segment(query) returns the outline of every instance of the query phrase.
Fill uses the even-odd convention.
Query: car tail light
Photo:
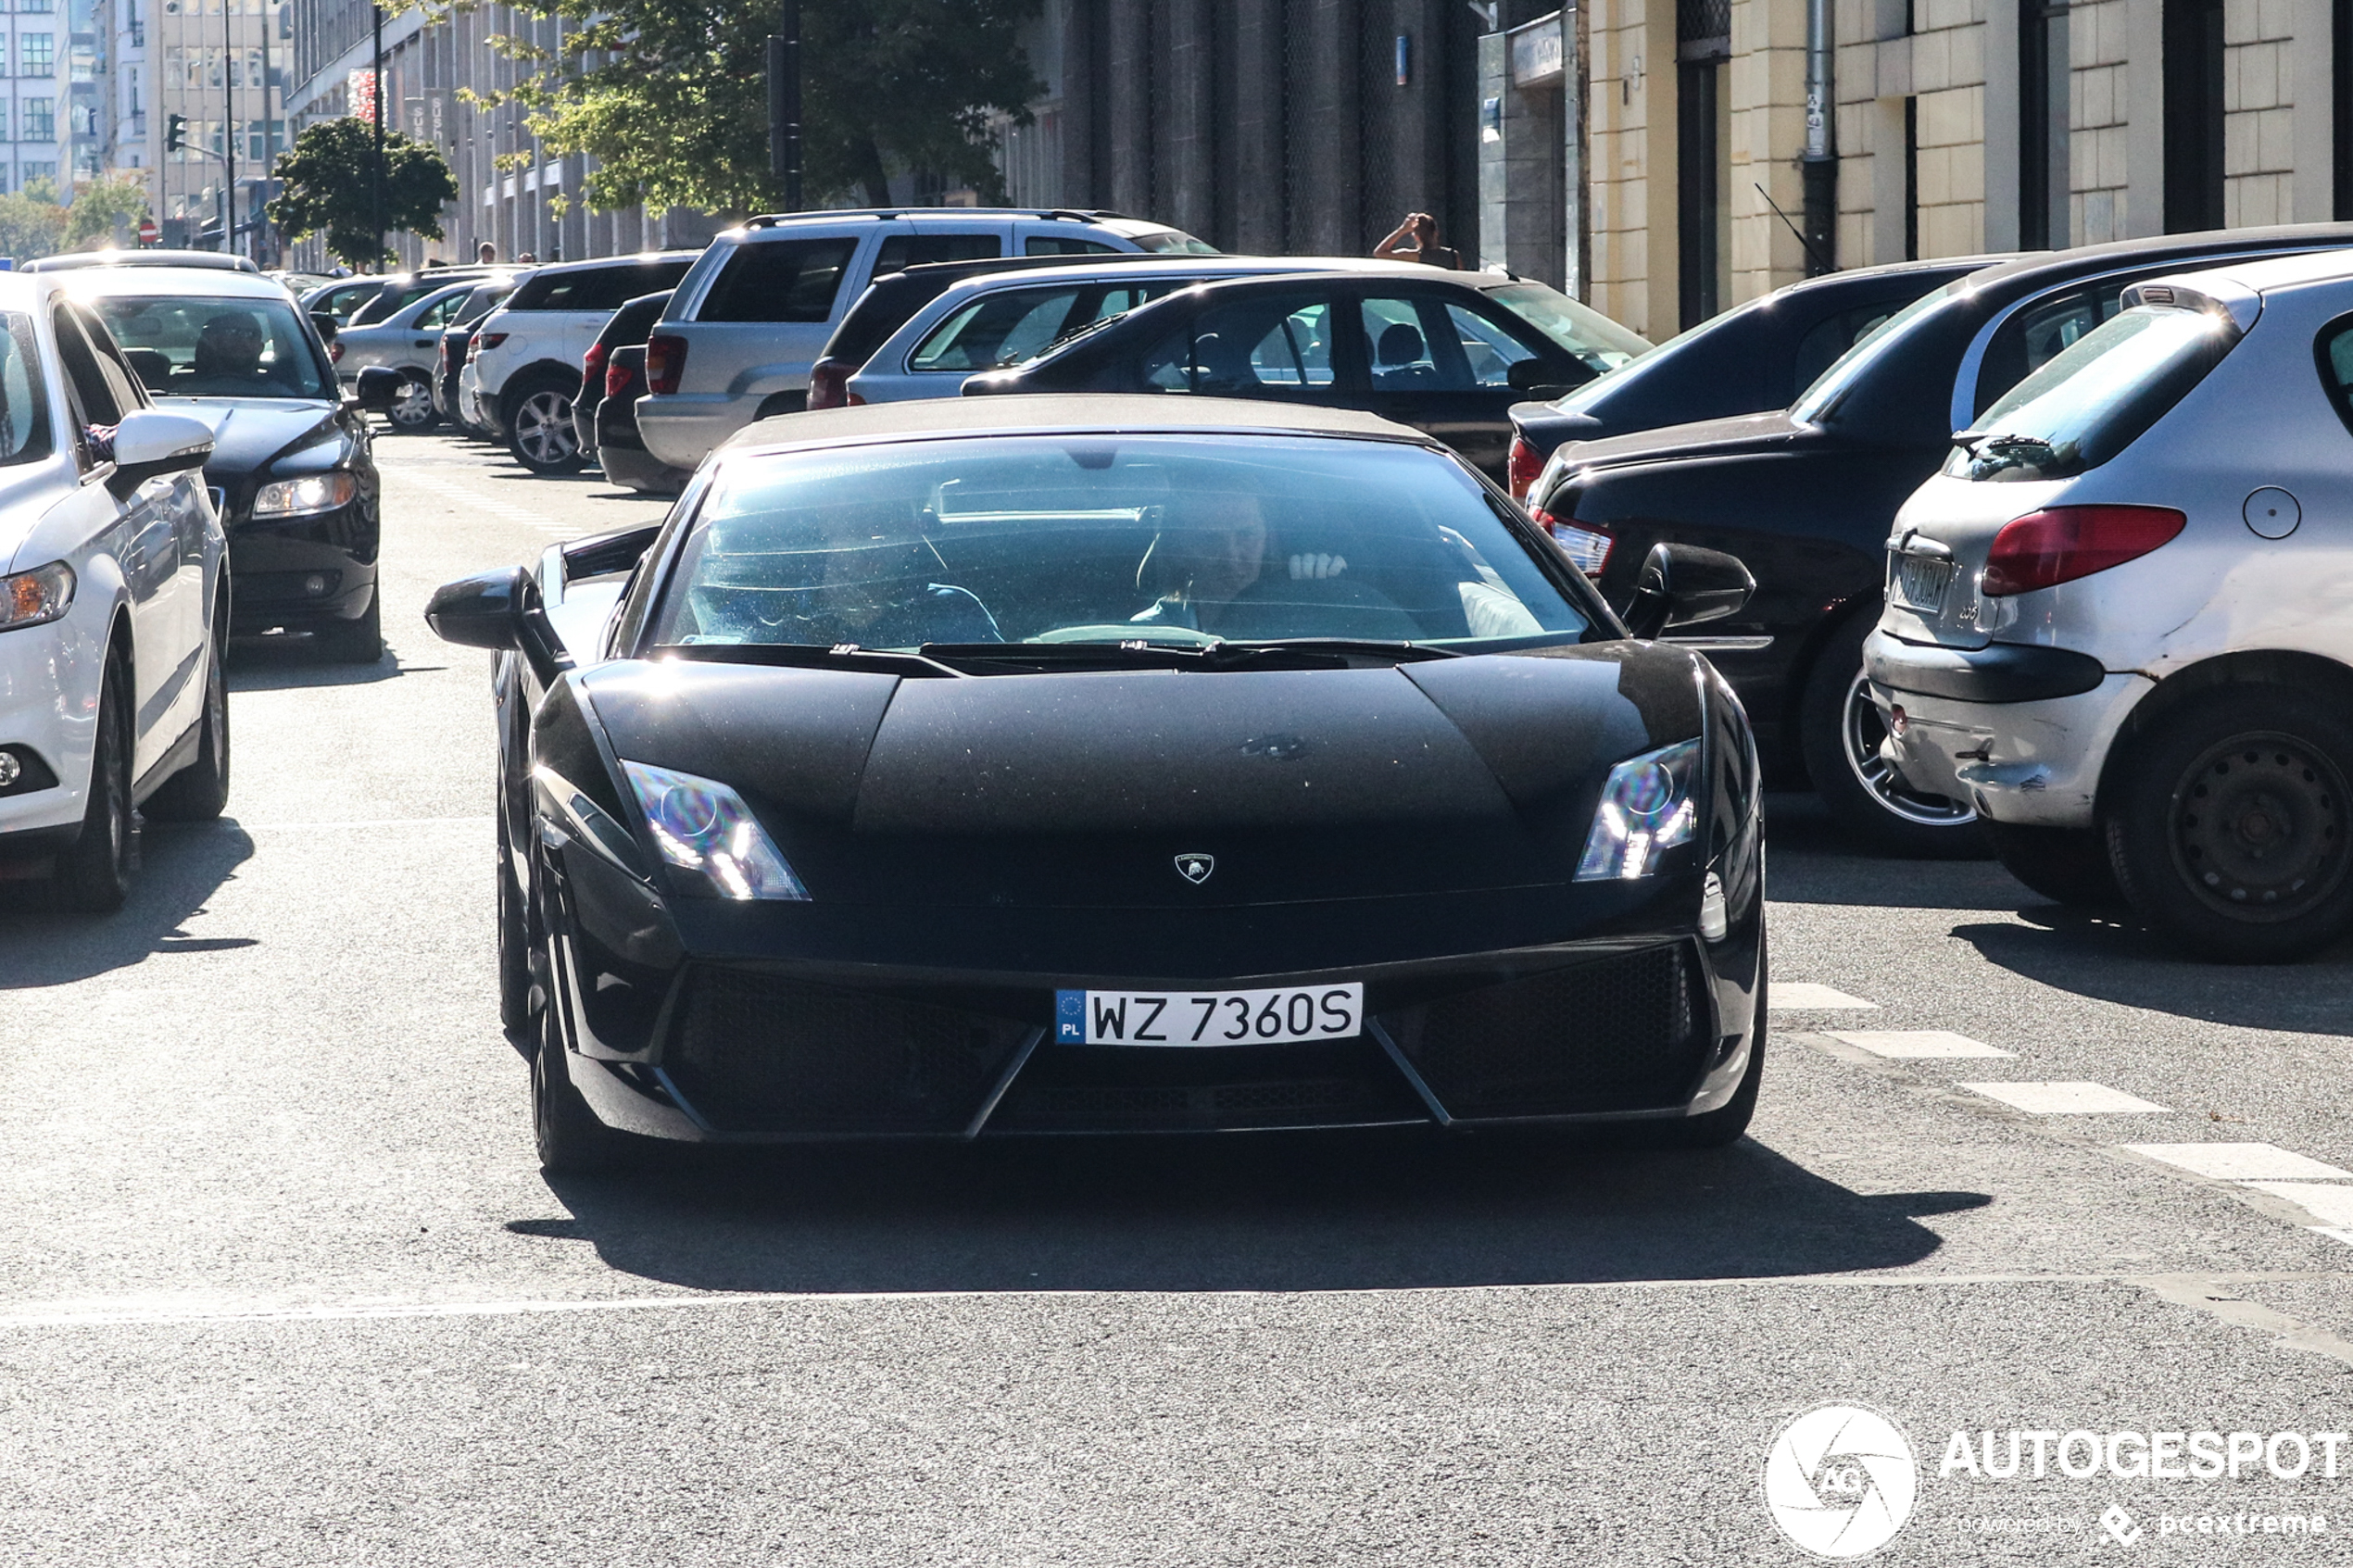
[[[2007,596],[2075,580],[2124,563],[2154,550],[2176,537],[2187,524],[2184,513],[2170,508],[2141,506],[2114,505],[2057,508],[2027,514],[2005,523],[1994,540],[1981,583],[1986,596]]]
[[[476,332],[470,343],[470,353],[478,354],[484,351],[496,349],[505,342],[510,334],[504,332]]]
[[[345,345],[339,338],[328,345],[331,363],[339,363],[344,355]]]
[[[648,391],[655,395],[675,395],[681,385],[687,347],[686,340],[671,335],[657,335],[650,338],[646,347],[645,367]]]
[[[819,360],[812,368],[805,407],[810,411],[849,406],[850,399],[847,385],[849,370],[847,365],[830,358]]]
[[[617,361],[607,364],[604,378],[604,395],[608,397],[620,397],[627,391],[633,373],[625,364]]]
[[[602,342],[591,345],[584,356],[582,383],[584,394],[590,388],[601,385],[604,380],[604,369],[607,358],[607,347]]]
[[[1510,445],[1507,460],[1507,477],[1509,492],[1515,499],[1526,500],[1532,485],[1543,469],[1545,459],[1521,437],[1516,434]]]
[[[1615,535],[1604,528],[1574,521],[1563,521],[1543,508],[1530,507],[1530,518],[1546,530],[1578,567],[1590,578],[1598,580],[1604,571],[1615,543]]]

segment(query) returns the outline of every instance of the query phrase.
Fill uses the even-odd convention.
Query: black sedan
[[[1880,615],[1890,529],[1898,508],[1946,458],[1951,438],[2010,388],[2117,311],[2126,285],[2200,261],[2353,245],[2353,225],[2334,224],[2176,235],[2038,254],[1969,274],[1918,299],[1830,369],[1786,411],[1692,423],[1560,446],[1529,494],[1530,508],[1617,604],[1632,595],[1654,544],[1685,542],[1735,554],[1756,571],[1760,590],[1743,615],[1694,640],[1726,673],[1753,720],[1769,774],[1811,784],[1846,827],[1888,850],[1917,855],[1986,853],[1969,804],[1912,790],[1879,755],[1884,731],[1864,684],[1860,646]]]
[[[378,581],[380,484],[367,418],[356,400],[346,398],[316,327],[276,282],[257,275],[195,269],[95,268],[75,274],[74,290],[100,314],[158,406],[203,420],[215,430],[215,446],[204,470],[228,535],[233,578],[233,629],[239,636],[277,631],[309,633],[314,646],[336,662],[374,663],[382,654]],[[364,376],[397,383],[395,372],[376,370]]]
[[[1649,353],[1648,341],[1541,283],[1489,274],[1414,269],[1403,273],[1315,273],[1227,280],[1190,287],[1082,332],[1024,365],[967,379],[963,393],[1114,392],[1241,397],[1366,411],[1434,435],[1499,482],[1505,476],[1512,405],[1531,397],[1557,395]]]
[[[1556,401],[1519,403],[1509,410],[1514,434],[1509,459],[1509,488],[1523,497],[1552,453],[1564,442],[1595,440],[1655,428],[1784,408],[1836,360],[1887,319],[1922,295],[2008,257],[1984,256],[1899,263],[1836,272],[1793,283],[1710,319],[1629,364],[1577,388]]]
[[[441,588],[427,617],[445,639],[497,649],[501,1011],[533,1043],[535,1131],[550,1171],[608,1166],[662,1140],[724,1142],[1619,1120],[1682,1146],[1736,1138],[1755,1103],[1765,1018],[1761,829],[1754,755],[1738,703],[1697,656],[1634,637],[1508,499],[1426,436],[1366,416],[1206,399],[1085,398],[913,402],[795,416],[749,427],[706,464],[664,523],[568,545],[539,569],[492,572]],[[1740,563],[1703,551],[1662,551],[1634,630],[1733,610],[1749,585]]]

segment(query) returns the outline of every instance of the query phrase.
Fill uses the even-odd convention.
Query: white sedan
[[[58,907],[103,913],[127,897],[135,809],[164,820],[216,817],[226,802],[230,759],[227,696],[222,671],[230,606],[224,534],[200,473],[214,439],[204,422],[154,408],[107,328],[47,273],[0,274],[0,887],[47,876]]]

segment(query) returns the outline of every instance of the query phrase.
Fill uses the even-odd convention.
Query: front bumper
[[[369,502],[364,500],[316,516],[260,523],[243,519],[229,524],[228,538],[234,592],[232,598],[232,633],[245,636],[277,628],[301,630],[364,616],[376,592],[381,526]]]
[[[2112,745],[2133,708],[2155,684],[2143,674],[2105,674],[2096,687],[2070,696],[2008,703],[1974,702],[1889,688],[1875,677],[1870,691],[1890,730],[1881,753],[1915,789],[1969,801],[1994,822],[2086,829],[2095,822],[2100,774]],[[1900,728],[1894,710],[1904,710]]]
[[[700,394],[640,396],[635,405],[636,426],[645,448],[667,464],[689,470],[698,468],[706,455],[753,421],[763,395]]]
[[[0,746],[19,751],[25,771],[17,784],[0,795],[0,865],[28,857],[44,856],[71,843],[84,816],[106,648],[103,640],[107,605],[97,603],[100,638],[86,637],[73,612],[57,622],[0,633]]]

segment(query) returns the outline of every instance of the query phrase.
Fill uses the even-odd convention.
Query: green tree
[[[0,254],[23,261],[54,253],[58,248],[67,222],[66,213],[57,204],[55,185],[49,180],[38,178],[28,181],[19,192],[0,196]]]
[[[532,110],[531,127],[553,152],[589,152],[598,160],[585,194],[593,206],[747,210],[777,206],[782,194],[768,156],[765,41],[776,23],[772,8],[734,0],[535,0],[526,11],[564,21],[567,54],[560,59],[512,37],[500,45],[536,71],[514,95]],[[1038,0],[802,0],[804,182],[811,199],[859,194],[881,206],[893,170],[924,170],[1001,201],[1004,193],[987,136],[989,119],[1000,113],[1026,125],[1029,102],[1044,91],[1015,40],[1016,24],[1038,12]]]
[[[110,243],[119,226],[134,233],[139,221],[148,216],[149,207],[144,183],[134,179],[101,179],[82,187],[75,195],[68,212],[63,242],[69,249],[93,241]]]
[[[354,268],[380,265],[392,252],[376,250],[371,190],[375,136],[371,123],[347,116],[315,123],[298,134],[291,150],[278,157],[275,175],[283,182],[283,194],[267,207],[268,215],[292,241],[324,231],[328,250]],[[446,161],[434,146],[388,131],[384,142],[384,222],[387,232],[408,231],[434,240],[443,237],[440,208],[458,198],[458,187]]]

